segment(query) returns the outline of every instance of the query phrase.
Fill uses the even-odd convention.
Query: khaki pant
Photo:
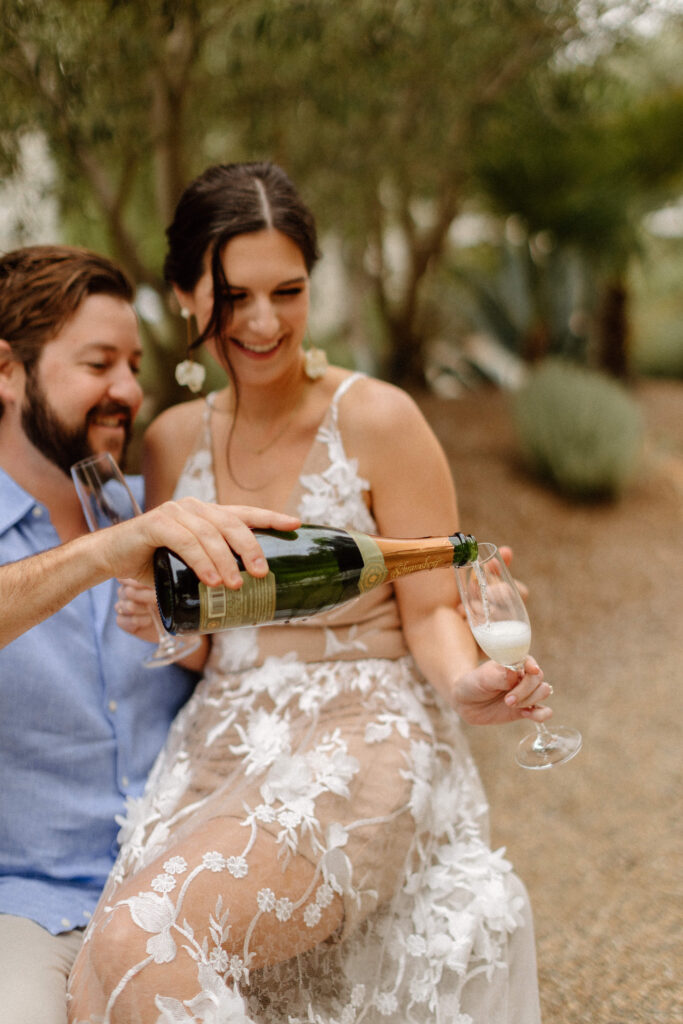
[[[31,920],[0,913],[0,1013],[3,1024],[66,1024],[66,986],[71,967],[82,942],[83,931],[78,929],[55,936]]]

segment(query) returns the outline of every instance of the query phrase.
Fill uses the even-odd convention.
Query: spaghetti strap
[[[338,420],[338,407],[341,399],[355,382],[360,379],[366,377],[366,374],[356,371],[342,381],[337,388],[332,398],[329,409],[332,420],[336,426]]]

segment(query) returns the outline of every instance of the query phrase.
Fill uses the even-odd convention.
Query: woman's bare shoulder
[[[158,414],[146,429],[145,438],[146,443],[165,447],[168,444],[176,445],[193,439],[200,425],[207,401],[203,398],[185,402],[169,407]]]
[[[182,469],[195,446],[205,407],[205,399],[198,399],[172,406],[161,412],[147,428],[143,441],[143,470],[145,475],[148,506],[153,506],[171,497]]]
[[[401,426],[410,428],[425,420],[423,415],[414,399],[403,389],[389,382],[367,376],[359,378],[343,397],[339,407],[343,426],[351,431],[392,431]]]

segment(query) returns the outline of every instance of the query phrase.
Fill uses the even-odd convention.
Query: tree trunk
[[[443,250],[448,231],[457,211],[458,190],[453,182],[449,182],[439,197],[435,221],[427,230],[419,231],[414,223],[410,210],[411,195],[408,191],[403,197],[400,219],[408,252],[409,267],[403,295],[399,303],[391,308],[382,279],[377,280],[377,288],[380,310],[384,318],[390,349],[386,362],[388,380],[404,388],[427,387],[424,362],[425,340],[419,328],[419,297],[422,284],[434,259],[438,257]]]
[[[416,335],[408,322],[392,318],[387,324],[390,348],[386,363],[386,376],[391,382],[408,389],[426,386],[424,359],[424,339]]]
[[[615,278],[607,281],[604,288],[598,313],[599,356],[601,368],[616,377],[626,378],[629,372],[628,357],[628,293],[627,286],[621,278]]]

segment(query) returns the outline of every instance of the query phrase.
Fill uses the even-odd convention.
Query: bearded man
[[[32,246],[0,256],[0,645],[0,963],[0,1003],[5,1024],[63,1024],[66,1020],[66,980],[87,923],[116,855],[117,818],[127,799],[139,796],[174,715],[190,694],[198,665],[172,666],[150,673],[141,664],[150,646],[116,626],[116,574],[149,582],[154,546],[174,546],[209,583],[240,584],[232,547],[255,576],[268,570],[250,527],[295,528],[299,520],[261,510],[203,505],[190,499],[169,503],[121,525],[89,535],[69,471],[74,461],[107,450],[122,464],[143,395],[137,378],[142,354],[131,283],[119,267],[97,254],[72,247]],[[141,479],[128,479],[143,504]]]

